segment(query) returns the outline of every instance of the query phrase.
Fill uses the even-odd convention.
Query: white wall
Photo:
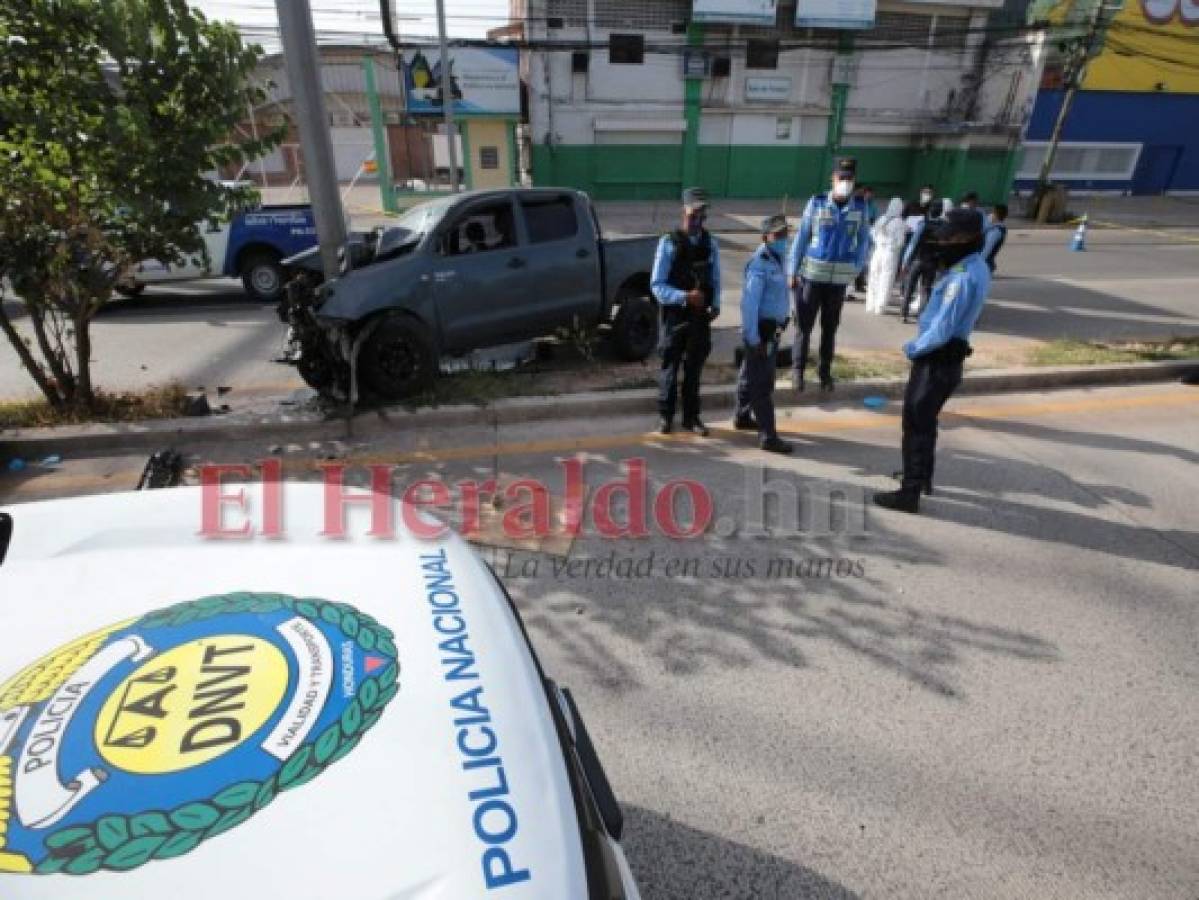
[[[571,52],[528,53],[531,130],[533,141],[540,144],[549,131],[557,142],[571,144],[623,141],[626,137],[598,136],[593,124],[597,118],[681,119],[685,86],[680,55],[646,53],[643,65],[610,65],[607,49],[591,49],[588,74],[571,74]],[[746,70],[744,39],[734,28],[730,77],[703,80],[700,144],[819,145],[824,142],[832,90],[830,80],[835,52],[804,47],[781,53],[775,70]],[[979,56],[982,34],[968,34],[965,47],[861,51],[856,54],[857,63],[848,98],[846,130],[858,142],[890,144],[945,117],[951,92],[959,98]],[[993,57],[983,69],[974,121],[990,125],[1010,106],[1014,121],[1020,122],[1035,95],[1040,56],[1029,53],[1024,39],[1016,39],[1006,48],[992,46]],[[957,4],[883,0],[883,9],[949,18],[955,28],[984,27],[988,10],[999,6],[1003,0],[976,0]],[[548,31],[535,23],[545,4],[531,2],[531,38],[605,42],[614,29],[565,28]],[[791,78],[790,96],[769,102],[746,100],[746,79],[758,77]],[[679,44],[682,36],[664,31],[644,32],[645,44]],[[781,139],[775,133],[779,117],[792,118],[791,136]],[[708,50],[714,56],[722,54],[720,34],[710,34]]]

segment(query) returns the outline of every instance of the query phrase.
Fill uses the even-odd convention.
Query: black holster
[[[973,353],[973,349],[968,342],[960,338],[952,338],[944,345],[923,355],[919,358],[932,362],[950,364],[960,364]]]

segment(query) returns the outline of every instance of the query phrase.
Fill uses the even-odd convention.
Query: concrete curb
[[[98,451],[153,451],[164,447],[260,439],[271,443],[369,438],[407,430],[485,424],[490,427],[535,422],[570,416],[654,415],[656,393],[652,388],[501,400],[489,406],[452,406],[412,411],[393,407],[355,415],[350,432],[345,418],[326,418],[313,414],[233,415],[200,419],[175,419],[126,424],[102,424],[0,432],[0,446],[5,457],[19,456],[31,461],[50,454],[93,456]],[[980,394],[1133,384],[1176,380],[1199,366],[1197,361],[1171,361],[1097,366],[1076,366],[990,370],[967,374],[958,393]],[[843,403],[874,395],[897,399],[903,395],[905,378],[880,378],[841,383],[831,398],[812,388],[801,398],[781,385],[775,399],[780,408]],[[732,385],[714,385],[702,389],[705,409],[727,411],[734,405]]]

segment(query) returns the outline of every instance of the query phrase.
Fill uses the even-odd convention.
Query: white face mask
[[[920,195],[920,202],[923,204],[927,204],[931,202],[932,198],[932,194],[929,192],[922,192]]]
[[[842,179],[834,182],[833,195],[839,198],[845,198],[849,197],[853,190],[854,182]]]

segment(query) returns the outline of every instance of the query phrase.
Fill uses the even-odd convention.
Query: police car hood
[[[509,604],[483,562],[459,538],[417,539],[398,522],[394,541],[366,537],[365,509],[351,510],[349,539],[324,539],[320,486],[284,485],[282,539],[214,540],[201,537],[201,492],[188,488],[11,506],[12,538],[0,570],[0,897],[80,900],[134,898],[378,898],[575,897],[585,892],[578,822],[558,738],[539,674]]]

